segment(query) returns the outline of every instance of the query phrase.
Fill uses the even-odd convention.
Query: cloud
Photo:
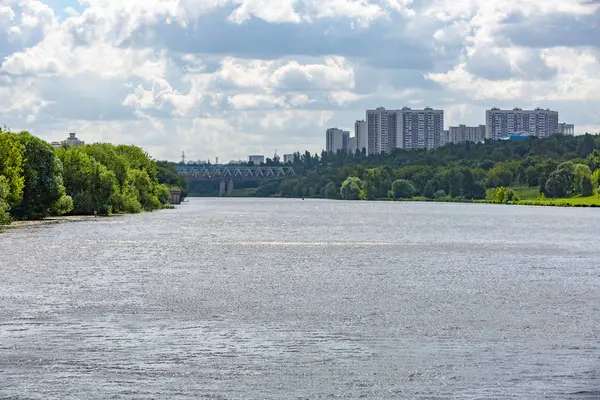
[[[75,130],[86,142],[103,141],[140,144],[158,158],[178,159],[182,149],[194,158],[237,159],[256,152],[320,151],[324,145],[324,130],[331,125],[353,130],[354,120],[364,118],[365,109],[382,105],[388,108],[433,106],[446,109],[446,123],[482,124],[485,109],[492,106],[538,106],[559,109],[562,118],[584,129],[600,131],[600,115],[594,111],[600,107],[600,43],[596,33],[600,17],[600,3],[581,0],[333,0],[84,0],[66,3],[53,0],[3,0],[0,7],[0,122],[16,129],[28,129],[48,140],[56,140]]]

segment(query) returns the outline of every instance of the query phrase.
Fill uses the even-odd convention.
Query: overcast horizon
[[[600,0],[289,0],[79,0],[5,0],[0,0],[0,124],[15,130],[26,130],[48,141],[65,139],[71,131],[87,143],[98,141],[139,145],[157,159],[180,160],[182,150],[190,160],[219,158],[222,162],[246,158],[248,154],[274,155],[307,150],[320,153],[325,145],[325,130],[332,126],[354,131],[354,120],[365,118],[365,110],[382,106],[390,109],[431,107],[445,110],[445,125],[483,125],[486,108],[549,108],[559,111],[560,122],[574,123],[576,134],[600,132]]]

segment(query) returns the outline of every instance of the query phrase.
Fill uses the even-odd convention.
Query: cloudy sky
[[[0,0],[0,124],[15,130],[27,130],[47,140],[60,140],[73,131],[85,142],[103,141],[140,145],[158,159],[178,160],[183,149],[189,159],[242,159],[252,153],[267,154],[323,149],[325,128],[335,126],[352,129],[355,120],[364,118],[366,108],[432,107],[445,109],[445,124],[482,124],[486,107],[546,107],[559,110],[561,121],[575,123],[577,133],[600,131],[600,0]]]

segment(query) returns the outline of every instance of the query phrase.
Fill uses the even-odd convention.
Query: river
[[[174,210],[8,230],[0,235],[0,399],[303,399],[334,398],[355,399],[596,399],[600,397],[600,210],[446,203],[342,202],[319,200],[249,199],[191,199]]]

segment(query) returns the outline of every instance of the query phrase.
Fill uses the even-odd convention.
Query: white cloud
[[[446,108],[448,123],[481,123],[487,103],[564,108],[565,119],[589,130],[600,130],[600,114],[589,111],[600,107],[600,64],[590,36],[575,37],[578,28],[594,29],[591,15],[600,4],[573,0],[317,0],[81,0],[79,9],[52,10],[43,0],[0,0],[0,124],[29,129],[47,139],[60,139],[69,131],[75,131],[88,142],[99,140],[140,144],[157,157],[177,159],[182,149],[198,157],[244,158],[249,151],[321,151],[324,129],[330,125],[351,126],[355,119],[364,118],[364,109],[384,105],[389,108],[407,105]],[[542,48],[516,46],[503,29],[516,26],[526,33],[543,16],[561,17],[568,26],[573,18],[573,45]]]

